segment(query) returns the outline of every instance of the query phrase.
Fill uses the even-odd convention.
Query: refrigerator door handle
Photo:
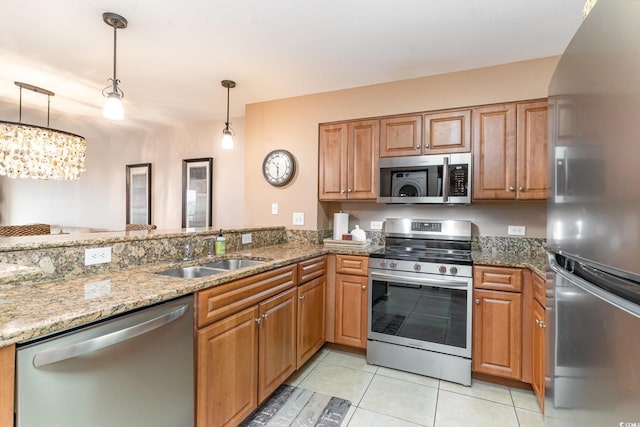
[[[607,291],[585,280],[561,267],[552,255],[548,257],[550,267],[553,271],[580,288],[586,292],[615,307],[628,313],[640,319],[640,306]]]
[[[64,360],[80,356],[136,337],[152,331],[176,320],[183,316],[187,312],[188,306],[182,305],[177,308],[169,312],[126,328],[83,341],[65,346],[41,352],[34,355],[33,360],[34,367],[38,368]]]

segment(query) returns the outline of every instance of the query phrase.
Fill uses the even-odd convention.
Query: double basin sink
[[[157,272],[157,274],[180,278],[198,278],[226,272],[246,267],[264,263],[264,261],[247,259],[226,259],[202,264],[202,265],[175,268]]]

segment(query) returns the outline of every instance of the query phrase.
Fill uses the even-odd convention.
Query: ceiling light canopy
[[[78,180],[80,172],[85,171],[86,143],[83,137],[63,131],[49,128],[50,104],[50,98],[56,94],[48,90],[21,82],[14,82],[20,89],[19,114],[19,123],[0,121],[0,174],[13,178],[56,179],[54,180]],[[21,123],[22,115],[22,89],[27,89],[38,93],[47,95],[48,100],[47,113],[47,127],[43,127]]]
[[[223,136],[221,141],[221,145],[223,149],[230,150],[234,148],[233,136],[235,135],[235,131],[230,127],[229,118],[229,92],[230,88],[234,88],[237,84],[233,81],[229,80],[223,80],[221,83],[223,87],[227,88],[227,114],[226,118],[225,127],[223,131]]]
[[[111,81],[111,85],[103,89],[102,94],[107,98],[104,105],[103,114],[105,118],[115,120],[122,120],[124,117],[124,111],[122,103],[122,98],[124,97],[124,93],[119,87],[120,82],[116,76],[117,38],[117,29],[123,29],[127,27],[128,21],[123,17],[117,14],[109,12],[105,12],[103,15],[103,19],[105,23],[113,28],[114,32],[113,78],[108,79]],[[110,88],[111,92],[107,92]]]

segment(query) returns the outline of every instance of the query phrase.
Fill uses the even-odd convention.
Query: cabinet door
[[[348,125],[348,145],[347,153],[348,159],[347,182],[347,198],[354,200],[377,200],[378,178],[377,162],[378,158],[379,134],[379,120],[366,120],[368,121],[350,122]]]
[[[312,280],[297,288],[298,306],[297,314],[298,318],[297,323],[297,362],[296,364],[298,369],[312,356],[322,347],[325,342],[325,285],[326,281],[324,276]]]
[[[337,274],[335,286],[336,310],[335,327],[335,342],[359,348],[366,348],[367,338],[367,295],[368,281],[367,277]]]
[[[474,164],[473,171],[473,199],[516,199],[516,111],[515,104],[500,104],[483,107],[474,108],[472,117],[473,125],[473,160]]]
[[[536,301],[533,302],[533,314],[532,335],[533,339],[532,346],[532,388],[538,399],[539,404],[542,411],[544,410],[545,376],[545,344],[546,318],[544,307]]]
[[[442,154],[458,152],[471,152],[471,109],[465,110],[449,111],[425,114],[423,118],[424,120],[424,152],[427,154]]]
[[[258,337],[256,320],[259,314],[258,306],[254,306],[227,317],[197,331],[197,403],[196,412],[197,426],[202,427],[233,426],[237,425],[257,408],[257,397]]]
[[[525,200],[538,199],[547,199],[548,176],[547,166],[548,162],[547,155],[547,100],[517,104],[517,173],[518,177],[517,198]]]
[[[261,403],[296,370],[296,288],[284,292],[260,304],[259,349],[258,374],[258,403]]]
[[[348,128],[346,121],[345,123],[329,124],[324,124],[319,126],[319,183],[318,194],[319,200],[343,200],[347,198],[347,150]]]
[[[421,144],[422,144],[422,115],[411,115],[409,116],[400,116],[384,118],[380,120],[380,157],[391,157],[415,155],[420,155],[422,152]]]
[[[9,426],[13,425],[14,418],[15,366],[15,344],[3,347],[0,347],[0,426]]]
[[[472,365],[474,371],[515,379],[521,379],[522,335],[522,295],[518,293],[481,290],[474,290],[473,335]]]

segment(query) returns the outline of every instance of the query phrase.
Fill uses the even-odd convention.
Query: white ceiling
[[[0,120],[18,121],[18,88],[13,81],[22,81],[54,91],[51,126],[94,138],[111,131],[154,128],[163,125],[224,119],[226,112],[226,90],[219,82],[224,79],[236,80],[238,86],[231,90],[231,116],[244,116],[244,104],[450,72],[561,54],[582,20],[583,0],[254,0],[3,0],[0,33]],[[129,21],[128,28],[118,31],[118,76],[125,94],[125,120],[119,124],[101,118],[102,92],[112,74],[113,30],[102,21],[102,12],[117,12]],[[23,96],[24,122],[45,125],[46,97],[26,91]]]

